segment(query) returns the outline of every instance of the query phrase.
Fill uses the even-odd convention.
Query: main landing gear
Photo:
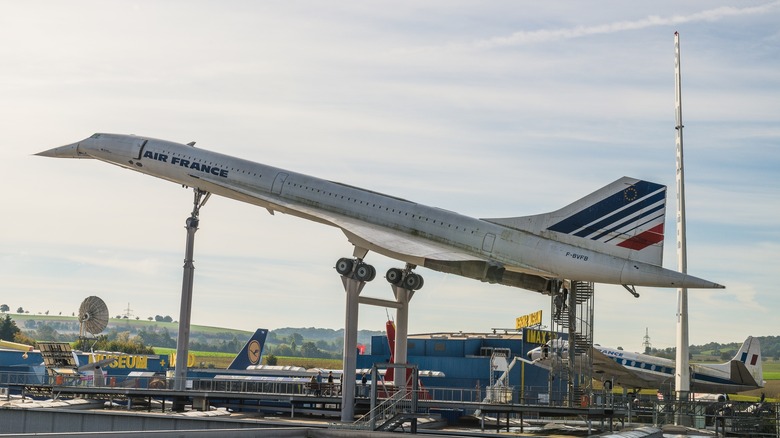
[[[387,281],[393,285],[412,291],[421,289],[424,285],[424,281],[422,276],[413,272],[414,265],[408,264],[404,270],[397,268],[390,268],[387,272],[385,277]]]
[[[337,273],[345,277],[350,277],[363,282],[370,282],[376,277],[376,271],[373,266],[363,262],[362,259],[356,258],[357,259],[342,258],[337,261],[335,268]]]
[[[335,268],[337,273],[343,276],[364,282],[371,282],[376,276],[376,271],[374,267],[364,262],[359,258],[352,259],[348,258],[342,258],[337,261]],[[392,285],[413,291],[421,289],[424,284],[424,280],[422,276],[413,272],[414,265],[408,264],[405,269],[395,268],[390,268],[385,275],[386,280]]]

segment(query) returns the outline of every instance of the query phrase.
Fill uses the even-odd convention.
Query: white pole
[[[674,35],[675,47],[675,87],[676,131],[676,154],[677,214],[677,242],[678,272],[687,273],[687,254],[685,208],[684,168],[683,151],[683,133],[681,91],[681,75],[679,35],[676,31]],[[687,400],[690,389],[688,318],[688,297],[686,288],[678,288],[676,359],[675,386],[679,400]]]

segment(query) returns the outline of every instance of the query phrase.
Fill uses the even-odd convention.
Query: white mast
[[[676,131],[676,154],[677,216],[677,242],[678,272],[687,273],[687,256],[684,179],[682,109],[681,94],[681,75],[679,35],[676,31],[674,35],[675,47],[675,87]],[[679,400],[687,400],[690,390],[689,347],[688,324],[688,299],[687,288],[677,288],[678,294],[675,386]]]

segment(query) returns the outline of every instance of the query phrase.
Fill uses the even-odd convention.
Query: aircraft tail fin
[[[241,370],[245,370],[252,365],[260,365],[264,343],[265,343],[268,331],[267,329],[257,329],[228,367],[228,369]]]
[[[628,177],[624,177],[554,212],[539,215],[499,219],[483,219],[493,223],[544,236],[549,236],[559,241],[570,243],[613,255],[656,265],[662,265],[666,203],[666,186]]]
[[[751,378],[757,386],[764,386],[761,351],[759,339],[749,336],[744,342],[739,350],[731,361],[732,367],[732,380],[748,383]]]

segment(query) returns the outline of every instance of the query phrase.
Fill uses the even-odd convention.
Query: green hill
[[[122,336],[126,333],[128,338],[138,336],[143,343],[147,345],[163,347],[175,347],[175,341],[178,335],[178,323],[172,322],[141,320],[122,318],[110,318],[107,327],[101,334],[111,338]],[[10,317],[25,334],[36,340],[71,342],[77,340],[79,331],[79,323],[76,316],[16,314],[9,313]],[[200,325],[192,325],[190,331],[190,344],[192,348],[210,351],[225,351],[235,353],[253,333],[248,331]]]

